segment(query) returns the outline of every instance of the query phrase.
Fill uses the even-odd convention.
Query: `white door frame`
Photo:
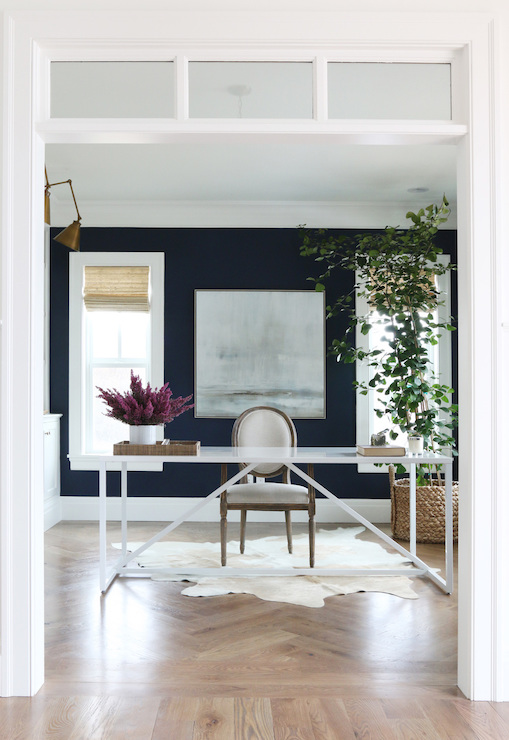
[[[499,138],[502,97],[500,93],[502,68],[496,23],[489,15],[462,13],[432,15],[402,14],[295,13],[273,16],[269,13],[137,13],[12,13],[5,18],[6,36],[3,229],[2,234],[2,355],[0,437],[1,444],[0,511],[1,638],[0,691],[2,696],[35,694],[44,680],[44,646],[42,446],[43,186],[44,141],[64,141],[65,127],[48,123],[34,130],[34,123],[45,119],[47,112],[47,50],[65,46],[70,39],[85,59],[95,47],[100,58],[125,58],[125,38],[135,45],[140,59],[156,47],[163,50],[190,39],[220,48],[236,47],[262,49],[269,43],[282,49],[299,48],[311,33],[316,44],[356,48],[359,60],[376,60],[395,49],[448,49],[463,50],[455,84],[462,92],[456,109],[465,116],[470,133],[460,144],[459,202],[460,372],[460,598],[458,685],[468,697],[478,700],[509,700],[509,691],[509,609],[506,584],[509,580],[509,508],[504,499],[501,452],[508,437],[502,426],[509,404],[503,381],[504,360],[509,359],[507,321],[504,325],[500,286],[504,283],[502,240],[507,218],[503,209],[497,209],[509,173],[503,168]],[[97,124],[94,141],[139,141],[140,135],[163,141],[168,131],[154,124],[107,125]],[[354,124],[344,125],[344,134],[361,143],[381,132],[377,125]],[[90,141],[92,124],[83,124],[83,141]],[[76,142],[76,130],[66,133]]]

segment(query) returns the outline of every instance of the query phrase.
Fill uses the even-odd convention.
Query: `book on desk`
[[[357,445],[357,453],[364,456],[385,457],[406,456],[406,448],[398,445],[385,445]]]

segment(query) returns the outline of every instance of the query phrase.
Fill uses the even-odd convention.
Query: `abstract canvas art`
[[[248,408],[259,405],[274,406],[284,411],[292,418],[325,418],[325,294],[312,291],[232,290],[195,290],[195,413],[196,417],[235,418]]]

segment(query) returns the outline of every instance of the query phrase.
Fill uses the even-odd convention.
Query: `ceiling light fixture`
[[[227,89],[230,94],[238,98],[238,117],[242,118],[243,97],[249,95],[252,89],[249,85],[230,85]]]
[[[410,193],[415,193],[419,194],[420,193],[424,193],[429,191],[429,188],[425,187],[414,187],[406,189],[408,190],[406,191]]]
[[[50,216],[50,188],[62,184],[68,184],[70,188],[77,214],[77,220],[75,220],[66,228],[54,237],[55,240],[71,249],[75,251],[79,251],[80,243],[80,232],[81,218],[72,186],[71,179],[59,182],[49,183],[47,172],[45,168],[46,185],[45,186],[45,223],[51,225]]]

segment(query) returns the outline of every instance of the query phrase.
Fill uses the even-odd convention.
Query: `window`
[[[160,253],[78,253],[70,255],[69,303],[70,309],[69,451],[73,469],[87,469],[83,456],[112,452],[113,444],[126,438],[126,426],[105,416],[105,406],[97,397],[97,387],[128,389],[131,370],[156,387],[163,385],[164,254]]]
[[[451,65],[447,63],[403,63],[329,62],[328,66],[328,106],[330,119],[431,120],[451,120]],[[430,90],[434,92],[429,95],[422,93]]]
[[[189,66],[189,118],[288,119],[311,119],[313,115],[313,66],[311,62],[253,61],[249,62],[233,61],[190,61]]]
[[[175,64],[171,61],[87,61],[57,61],[51,63],[51,118],[172,118],[175,114]]]
[[[363,395],[358,389],[356,397],[356,420],[357,440],[359,444],[368,444],[372,434],[391,427],[390,420],[384,417],[379,418],[375,412],[377,405],[377,394],[373,392]],[[452,387],[452,361],[451,332],[444,331],[435,346],[431,348],[432,353],[431,364],[433,374],[439,378],[441,382]],[[451,281],[450,272],[446,272],[442,275],[437,276],[439,291],[444,304],[438,308],[437,319],[441,321],[447,320],[451,313],[450,292],[450,285]],[[379,348],[383,349],[384,325],[374,323],[372,328],[367,335],[363,335],[358,329],[356,340],[358,346],[368,350]],[[369,370],[366,364],[358,360],[356,367],[356,377],[359,382],[363,381],[368,383],[370,379]],[[386,468],[379,468],[369,463],[358,466],[359,472],[386,472]],[[356,302],[358,314],[365,314],[368,310],[367,299],[357,297]],[[399,434],[398,439],[390,443],[407,445],[406,435]],[[446,264],[451,260],[448,255],[441,255],[438,260]]]

